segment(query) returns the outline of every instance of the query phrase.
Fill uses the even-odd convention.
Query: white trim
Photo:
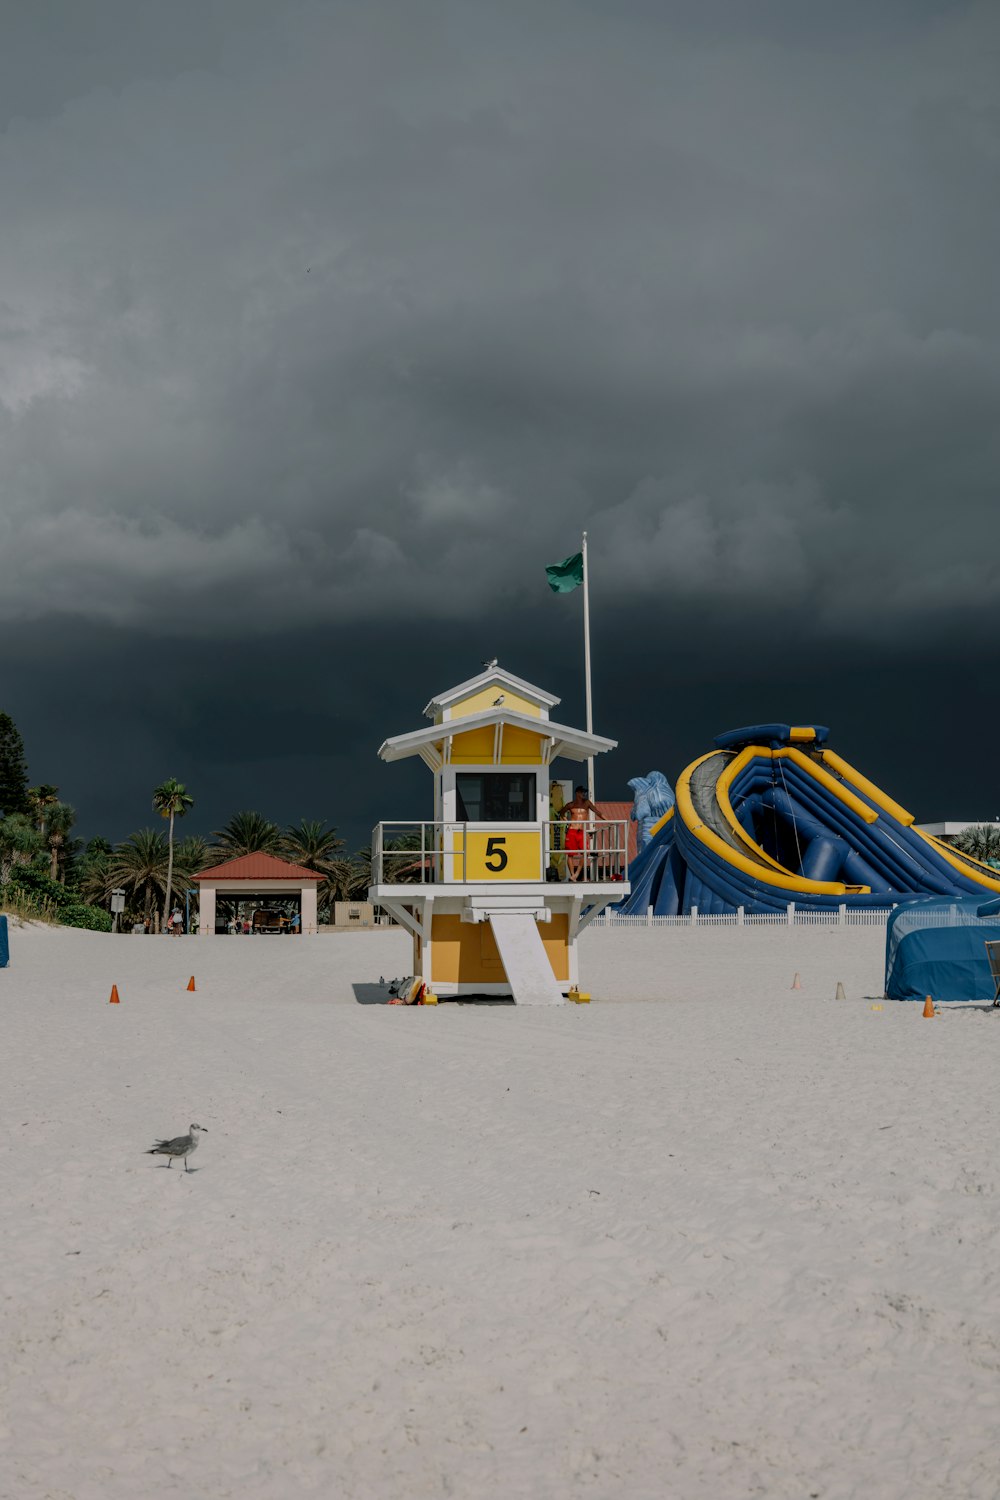
[[[433,697],[423,710],[424,717],[433,718],[438,710],[444,710],[457,700],[493,685],[505,686],[537,704],[544,710],[559,704],[561,699],[499,667],[493,667]]]
[[[400,925],[410,932],[412,936],[419,937],[424,948],[428,947],[434,901],[434,897],[425,897],[418,903],[411,897],[405,901],[392,896],[385,896],[376,903],[386,908]],[[416,906],[418,910],[415,916],[406,910],[406,906]],[[396,890],[413,890],[413,887],[397,887]]]
[[[300,879],[276,880],[232,880],[214,879],[202,881],[200,889],[212,888],[222,895],[262,893],[267,894],[293,894],[297,891],[310,887],[316,888],[324,882],[320,876],[315,880],[304,881]]]
[[[445,760],[450,759],[450,742],[453,736],[478,729],[504,724],[538,734],[540,739],[554,744],[553,759],[557,755],[582,762],[594,754],[615,749],[618,741],[508,710],[501,708],[466,716],[446,724],[431,725],[416,731],[386,739],[377,751],[379,758],[389,763],[417,754],[424,758],[424,748],[442,742]]]

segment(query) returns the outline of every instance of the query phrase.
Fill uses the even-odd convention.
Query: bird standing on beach
[[[186,1158],[198,1148],[198,1134],[208,1132],[198,1124],[192,1123],[189,1128],[189,1134],[171,1139],[159,1141],[144,1154],[160,1154],[168,1157],[168,1168],[172,1166],[172,1159],[179,1158],[183,1160],[185,1171],[189,1171]]]

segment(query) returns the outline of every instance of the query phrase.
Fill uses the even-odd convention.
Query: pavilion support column
[[[303,934],[317,934],[317,886],[313,881],[301,888],[301,930]]]
[[[200,888],[199,919],[199,936],[215,935],[216,899],[216,886],[201,883]]]

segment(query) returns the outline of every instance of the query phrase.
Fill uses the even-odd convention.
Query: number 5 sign
[[[537,882],[544,877],[541,868],[541,831],[537,829],[509,830],[502,832],[474,831],[470,829],[467,834],[466,869],[465,878],[470,881],[484,880],[523,881]],[[456,848],[461,849],[462,833],[456,835]]]

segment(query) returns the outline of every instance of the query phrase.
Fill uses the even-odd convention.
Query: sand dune
[[[0,1494],[21,1500],[279,1500],[292,1495],[352,1497],[736,1497],[996,1500],[1000,1339],[996,1015],[954,1010],[928,1023],[914,1006],[870,1007],[881,984],[881,934],[869,930],[593,931],[583,939],[582,972],[598,1003],[549,1011],[448,1005],[432,1010],[357,1004],[355,987],[407,968],[408,944],[398,933],[206,942],[29,929],[12,933],[13,966],[2,974],[5,1211],[1,1239]],[[187,1174],[142,1151],[195,1119],[209,1128]],[[838,977],[851,999],[832,1000]]]

